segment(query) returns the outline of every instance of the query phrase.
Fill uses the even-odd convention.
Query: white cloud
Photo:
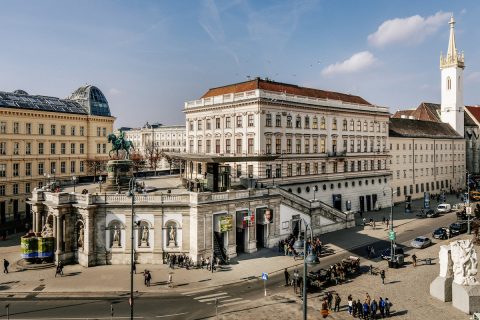
[[[109,94],[113,96],[116,95],[118,95],[122,92],[119,89],[115,88],[110,88],[108,92]]]
[[[322,70],[322,75],[328,76],[329,75],[339,74],[354,73],[365,69],[375,63],[376,59],[373,54],[368,51],[364,51],[356,53],[346,60],[342,62],[338,62],[334,64],[328,66]]]
[[[385,21],[378,28],[376,32],[369,35],[368,38],[369,43],[375,46],[380,47],[395,43],[414,44],[420,43],[428,36],[434,33],[442,26],[447,27],[446,23],[452,14],[439,11],[433,15],[425,18],[419,15],[403,18],[397,18]]]

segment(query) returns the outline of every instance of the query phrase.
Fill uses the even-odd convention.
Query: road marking
[[[211,288],[207,288],[205,289],[201,289],[193,291],[181,293],[183,295],[188,296],[195,295],[195,294],[209,291],[213,291],[212,290]]]
[[[221,292],[219,293],[203,296],[196,297],[193,299],[198,300],[208,298],[221,296],[223,295],[227,295],[227,293],[225,292]]]
[[[227,296],[223,296],[211,298],[199,300],[197,301],[202,302],[215,301],[217,299],[224,299],[229,297],[231,296],[225,295]]]
[[[188,312],[182,312],[184,313],[179,313],[167,315],[156,316],[156,318],[160,318],[171,317],[175,316],[188,314]]]
[[[220,307],[225,307],[234,305],[243,303],[250,302],[250,300],[241,300],[243,301],[238,301],[229,303],[225,303],[218,306]]]

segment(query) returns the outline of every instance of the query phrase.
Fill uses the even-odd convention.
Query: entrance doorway
[[[236,212],[236,254],[246,252],[246,247],[248,232],[247,227],[248,229],[248,222],[243,219],[248,216],[248,210],[242,210]]]
[[[20,216],[18,211],[19,207],[19,203],[18,199],[14,199],[13,202],[13,209],[14,219],[15,221],[19,221],[20,220]]]
[[[296,238],[299,234],[299,233],[301,225],[300,226],[301,220],[297,218],[298,219],[292,219],[292,233]]]
[[[376,210],[380,209],[378,207],[377,198],[377,194],[373,194],[372,196],[373,206],[373,208]]]
[[[359,199],[360,208],[360,212],[363,212],[361,213],[365,212],[365,209],[364,196],[360,196]]]
[[[0,222],[1,224],[5,224],[6,222],[6,206],[5,201],[1,201],[3,202],[0,202]]]
[[[367,211],[371,211],[372,207],[371,206],[371,196],[369,195],[366,196],[367,207]]]
[[[341,194],[333,194],[333,207],[338,210],[341,211],[342,209],[342,198]]]

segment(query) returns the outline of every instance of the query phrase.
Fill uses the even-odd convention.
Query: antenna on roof
[[[251,77],[250,75],[249,75],[246,76],[249,81]]]

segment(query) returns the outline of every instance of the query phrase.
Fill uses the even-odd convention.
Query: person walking
[[[351,316],[353,312],[353,301],[351,293],[347,298],[348,302],[348,312]]]
[[[340,307],[341,299],[338,293],[336,293],[335,297],[334,312],[338,312],[340,311]]]
[[[289,286],[290,280],[290,275],[286,267],[284,270],[285,282],[285,286]]]
[[[148,271],[146,268],[144,271],[144,285],[147,286]]]
[[[382,284],[385,284],[385,270],[382,270],[380,274],[382,280]]]
[[[327,294],[328,309],[331,310],[332,310],[332,308],[333,296],[331,292],[329,291]]]
[[[376,319],[376,314],[378,309],[378,305],[376,300],[374,298],[370,306],[371,315],[372,319]]]
[[[3,272],[7,274],[9,273],[8,269],[9,265],[9,261],[4,258],[4,270]]]
[[[323,318],[326,318],[327,317],[329,313],[328,306],[327,298],[324,298],[321,306],[321,314]]]
[[[378,306],[379,304],[379,309],[382,319],[385,317],[385,302],[382,298],[381,296],[379,299]]]
[[[297,294],[297,290],[298,284],[299,274],[298,270],[295,270],[293,276],[294,293]]]
[[[58,275],[63,276],[63,265],[61,261],[60,260],[56,268],[55,278]]]
[[[386,220],[386,226],[387,230],[389,228],[389,224],[390,222],[388,217]]]
[[[168,287],[174,288],[173,287],[173,277],[172,273],[170,273],[168,279],[168,283],[167,281]]]
[[[385,313],[386,317],[390,317],[390,308],[392,305],[392,304],[387,297],[386,299],[385,297],[385,302],[384,300],[385,306]]]
[[[413,267],[416,267],[417,261],[417,255],[416,257],[415,252],[412,256]]]
[[[150,283],[151,283],[152,276],[150,271],[148,271],[147,276],[147,280],[146,278],[147,282],[147,287],[150,287]]]

